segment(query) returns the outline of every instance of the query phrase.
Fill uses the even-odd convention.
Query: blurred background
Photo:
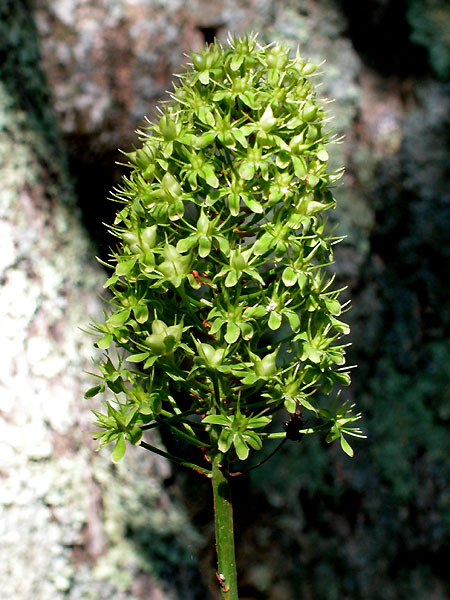
[[[354,460],[316,438],[286,445],[270,462],[233,482],[241,600],[442,600],[450,598],[449,564],[450,548],[449,434],[450,406],[450,196],[449,191],[450,3],[438,0],[29,0],[0,0],[0,316],[0,587],[3,600],[217,600],[210,483],[136,447],[115,467],[107,450],[95,455],[90,412],[96,403],[82,399],[84,390],[94,384],[82,370],[91,370],[92,339],[80,330],[101,313],[100,291],[106,275],[94,257],[106,257],[111,240],[102,224],[111,222],[117,206],[106,198],[122,174],[120,149],[130,150],[137,141],[134,132],[171,87],[172,74],[181,72],[186,52],[233,33],[258,31],[260,42],[283,41],[312,60],[324,63],[319,94],[337,99],[331,106],[334,128],[345,135],[344,143],[331,149],[334,163],[347,165],[343,185],[337,189],[339,231],[347,236],[335,255],[339,284],[347,285],[353,308],[346,316],[352,327],[349,364],[358,364],[351,388],[343,393],[363,411],[367,441],[358,441]]]

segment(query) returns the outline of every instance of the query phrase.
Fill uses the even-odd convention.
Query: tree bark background
[[[0,587],[7,600],[78,598],[203,599],[209,596],[198,574],[198,560],[214,573],[209,487],[138,449],[130,449],[118,468],[111,467],[107,451],[96,456],[89,434],[89,407],[81,394],[93,383],[79,373],[90,366],[90,339],[76,328],[102,310],[97,295],[105,276],[93,260],[93,243],[104,258],[111,240],[101,234],[117,206],[105,199],[120,175],[118,147],[128,151],[137,140],[133,132],[171,86],[172,73],[180,72],[188,48],[198,49],[215,34],[223,41],[227,32],[260,31],[260,41],[282,40],[317,62],[326,58],[321,94],[338,99],[331,107],[336,130],[346,134],[345,142],[333,150],[336,163],[346,163],[345,185],[336,190],[341,231],[349,237],[335,249],[339,284],[350,286],[352,338],[349,362],[358,364],[348,396],[363,408],[369,441],[359,443],[353,462],[316,440],[289,447],[248,477],[236,480],[234,492],[240,591],[244,599],[302,600],[450,599],[448,569],[450,496],[449,481],[450,360],[449,279],[450,273],[449,122],[450,8],[434,0],[240,0],[5,0],[0,5],[0,292],[2,365],[0,411],[0,514]]]
[[[168,464],[138,449],[127,453],[127,462],[114,468],[107,454],[97,456],[89,432],[92,428],[88,402],[83,399],[83,394],[93,381],[81,371],[92,368],[91,356],[94,351],[90,338],[79,329],[102,311],[98,294],[106,276],[95,262],[95,250],[82,226],[67,167],[67,157],[52,108],[50,92],[40,65],[40,56],[30,4],[13,0],[0,4],[0,312],[3,321],[0,330],[1,365],[0,384],[0,596],[5,600],[28,600],[128,598],[162,599],[206,597],[198,580],[194,555],[197,537],[180,508],[173,503],[163,488],[163,480],[171,475]]]

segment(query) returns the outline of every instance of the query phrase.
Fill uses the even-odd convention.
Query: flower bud
[[[167,330],[167,326],[163,321],[156,319],[152,322],[152,333],[158,335],[162,334],[166,334]]]
[[[302,110],[302,118],[306,121],[313,121],[316,116],[318,111],[318,107],[309,102],[307,102],[304,106]]]
[[[142,245],[146,251],[150,250],[154,248],[156,241],[157,230],[157,226],[153,225],[144,229],[141,234]]]
[[[169,193],[173,197],[178,197],[181,193],[181,187],[177,180],[176,180],[174,176],[167,172],[162,179],[161,183],[164,190]]]
[[[305,62],[303,67],[301,71],[302,73],[302,75],[307,76],[315,72],[318,66],[312,63]]]
[[[320,137],[320,133],[319,128],[313,125],[309,125],[307,129],[306,138],[307,143],[311,143],[318,139]]]
[[[163,137],[166,141],[172,141],[177,138],[178,133],[178,129],[177,125],[173,119],[168,115],[164,115],[160,120],[159,124],[159,128],[161,133]]]
[[[270,105],[268,105],[263,114],[260,120],[260,125],[263,131],[266,132],[270,131],[274,126],[276,124],[277,120],[278,119],[274,118],[272,110]]]
[[[276,363],[277,350],[272,353],[267,355],[262,359],[256,359],[254,366],[255,373],[258,377],[263,379],[267,379],[271,378],[275,374],[277,370]]]
[[[210,344],[196,342],[196,344],[200,360],[204,365],[212,369],[215,369],[220,366],[223,360],[225,353],[225,348],[214,349]]]
[[[199,218],[197,222],[197,231],[199,234],[203,234],[205,235],[209,234],[210,226],[211,224],[208,218],[203,211],[202,211]]]
[[[152,334],[145,339],[145,345],[156,355],[163,356],[168,354],[173,351],[180,342],[183,328],[183,323],[181,322],[172,326],[168,326],[161,320],[155,319],[152,323]]]
[[[276,46],[272,50],[267,57],[267,64],[269,68],[277,70],[281,70],[285,66],[288,59],[287,53],[282,46]]]
[[[166,352],[166,348],[164,342],[164,336],[162,335],[150,334],[145,340],[145,345],[151,350],[153,354],[163,356]]]
[[[121,234],[122,239],[125,244],[129,246],[132,252],[136,252],[139,251],[139,236],[137,232],[135,231],[126,231]]]
[[[230,263],[232,268],[238,271],[240,271],[246,268],[247,266],[247,262],[245,258],[242,253],[238,250],[233,250],[231,254],[231,256]]]

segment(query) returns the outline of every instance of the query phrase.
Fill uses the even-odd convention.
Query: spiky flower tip
[[[115,441],[113,460],[121,460],[126,440],[139,445],[144,429],[161,425],[184,440],[204,449],[223,452],[227,458],[247,459],[250,449],[259,450],[265,440],[286,435],[269,431],[273,415],[283,408],[299,416],[301,407],[319,420],[301,433],[325,432],[329,441],[339,438],[345,452],[353,453],[342,433],[359,436],[360,430],[348,426],[360,417],[337,404],[322,406],[316,392],[321,388],[324,399],[335,387],[351,383],[340,338],[350,330],[339,318],[343,310],[328,271],[337,237],[330,234],[323,214],[336,206],[331,189],[342,172],[327,170],[329,134],[325,130],[325,102],[317,99],[312,82],[317,67],[281,45],[260,47],[255,36],[230,39],[227,47],[216,43],[193,55],[191,65],[154,122],[149,121],[140,133],[141,147],[127,155],[130,171],[113,195],[122,204],[111,230],[120,240],[111,260],[113,272],[105,284],[112,294],[104,322],[94,322],[93,330],[101,335],[96,344],[106,352],[99,364],[101,383],[87,392],[88,398],[109,388],[116,398],[106,403],[107,414],[97,412],[100,446]],[[107,354],[111,343],[123,351],[115,360]]]

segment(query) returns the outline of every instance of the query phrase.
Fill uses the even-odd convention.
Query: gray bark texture
[[[35,14],[44,67],[55,99],[55,106],[62,132],[74,143],[89,143],[89,150],[99,156],[119,147],[125,149],[137,141],[134,132],[145,116],[152,118],[155,107],[172,87],[174,73],[182,73],[190,50],[198,51],[215,37],[224,43],[229,33],[240,35],[250,31],[258,32],[261,43],[284,41],[294,49],[300,43],[302,54],[318,62],[328,59],[326,92],[346,105],[346,114],[352,114],[357,96],[356,78],[359,62],[349,40],[343,37],[346,23],[333,0],[312,1],[308,0],[163,0],[40,0],[36,3]],[[339,128],[348,124],[340,122]]]
[[[166,462],[138,448],[130,451],[123,466],[113,467],[107,452],[96,455],[91,437],[89,402],[83,399],[84,390],[93,385],[93,379],[81,371],[93,368],[90,358],[94,351],[89,337],[78,328],[88,325],[89,315],[99,317],[102,305],[97,295],[106,276],[95,262],[95,253],[82,229],[67,171],[65,151],[57,130],[45,78],[41,70],[36,33],[29,6],[23,1],[7,0],[0,5],[0,311],[2,318],[0,333],[1,364],[0,387],[0,595],[3,600],[112,599],[171,599],[179,597],[180,577],[192,582],[194,537],[184,516],[162,489],[163,479],[171,474]],[[182,598],[194,598],[194,592],[186,591]]]
[[[100,237],[116,206],[104,199],[120,175],[118,147],[129,152],[138,141],[134,132],[171,88],[174,73],[182,72],[188,49],[198,50],[215,35],[223,42],[229,32],[260,31],[260,42],[282,41],[316,63],[326,59],[319,94],[337,99],[329,108],[335,130],[347,137],[329,153],[337,165],[347,165],[342,187],[336,188],[338,232],[348,236],[336,249],[337,287],[348,285],[353,307],[347,316],[353,330],[348,364],[359,364],[345,397],[362,408],[369,440],[358,443],[354,461],[315,440],[289,446],[246,478],[236,478],[234,494],[237,557],[241,596],[274,600],[349,598],[359,600],[448,599],[449,482],[450,356],[449,278],[450,238],[448,83],[450,5],[432,0],[352,2],[345,0],[1,0],[0,5],[0,312],[1,385],[0,413],[0,597],[6,600],[101,599],[207,600],[194,559],[200,555],[210,588],[216,590],[209,482],[169,468],[166,462],[133,447],[117,468],[110,465],[108,448],[96,455],[90,436],[90,404],[82,399],[84,390],[96,383],[81,372],[92,369],[90,337],[77,330],[102,311],[97,295],[106,276],[93,261],[94,254],[77,213],[77,204],[103,258],[111,240]],[[166,490],[184,495],[184,507],[201,535],[195,535],[185,515]],[[77,199],[71,189],[64,150],[55,119],[66,143]]]

